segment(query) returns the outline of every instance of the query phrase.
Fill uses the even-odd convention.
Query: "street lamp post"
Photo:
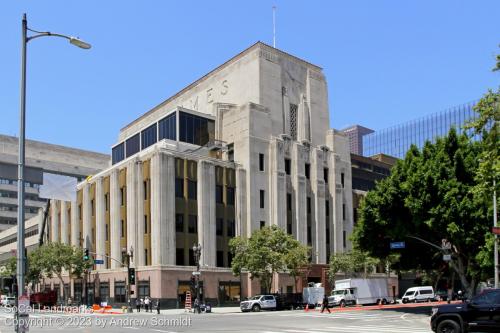
[[[17,230],[17,275],[18,297],[24,296],[24,290],[25,262],[26,258],[24,236],[25,215],[24,208],[24,193],[25,195],[24,180],[25,150],[25,126],[26,104],[26,69],[27,43],[33,39],[46,36],[60,37],[68,40],[74,45],[84,49],[90,49],[91,45],[77,38],[55,33],[38,31],[28,28],[26,14],[24,14],[22,22],[21,69],[20,100],[20,123],[18,161],[18,201]],[[37,34],[30,36],[27,35],[28,30]],[[19,326],[16,324],[16,331],[19,331]],[[16,316],[19,314],[16,309]]]
[[[127,280],[126,293],[127,309],[128,313],[132,313],[133,311],[131,303],[130,294],[131,296],[131,285],[130,276],[129,276],[131,260],[133,259],[133,247],[131,246],[129,251],[127,252],[126,248],[122,249],[125,253],[125,257],[127,266]]]
[[[198,309],[195,309],[195,311],[199,311],[201,303],[200,302],[200,288],[199,284],[200,268],[201,246],[200,244],[194,245],[193,246],[193,252],[196,266],[195,283],[196,299],[198,303]]]

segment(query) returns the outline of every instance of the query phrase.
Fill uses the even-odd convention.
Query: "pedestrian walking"
[[[160,314],[160,300],[158,299],[157,298],[156,305],[157,314]]]
[[[145,303],[143,298],[141,298],[140,301],[140,308],[144,308],[145,307]]]
[[[328,296],[325,294],[323,298],[321,312],[322,314],[326,308],[326,311],[327,309],[328,313],[332,313],[331,312],[328,306]]]
[[[196,298],[194,302],[194,310],[195,314],[197,312],[199,314],[201,313],[200,308],[200,306],[198,298]]]
[[[144,302],[145,306],[145,312],[149,312],[150,301],[149,297],[146,297]]]
[[[140,299],[137,298],[135,302],[137,312],[140,312],[141,304],[141,303]]]

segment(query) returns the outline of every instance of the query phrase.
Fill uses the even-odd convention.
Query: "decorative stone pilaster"
[[[250,229],[247,225],[247,201],[246,197],[247,193],[246,180],[246,172],[244,168],[238,167],[235,172],[236,182],[236,219],[236,236],[249,236],[249,231]]]
[[[292,171],[292,186],[294,190],[294,195],[295,201],[294,208],[294,221],[293,225],[294,229],[294,235],[298,241],[307,246],[307,212],[306,208],[307,188],[305,173],[305,163],[309,160],[308,155],[309,153],[305,147],[294,142],[292,152],[292,158],[295,165]]]
[[[202,160],[198,162],[197,175],[197,189],[198,195],[197,199],[198,207],[198,237],[199,243],[202,247],[200,262],[202,266],[216,267],[216,229],[215,190],[215,166],[209,161]]]
[[[67,203],[65,201],[61,201],[60,204],[60,210],[61,224],[60,222],[61,230],[61,242],[64,244],[69,244],[69,220]]]
[[[175,245],[175,160],[173,156],[160,152],[156,152],[151,159],[151,252],[153,265],[175,265],[176,254]]]
[[[276,138],[271,142],[270,153],[270,170],[269,174],[270,180],[270,200],[269,200],[271,208],[271,218],[270,225],[276,225],[286,231],[286,176],[284,168],[285,148],[285,143],[281,140]]]
[[[83,194],[82,212],[83,218],[83,247],[90,249],[92,248],[92,231],[91,233],[92,226],[91,221],[92,215],[92,211],[90,195],[90,189],[91,185],[89,183],[85,183],[82,188]]]
[[[138,197],[138,188],[142,188],[143,186],[142,182],[137,184],[137,163],[134,159],[127,164],[126,182],[127,190],[127,251],[132,247],[136,251],[137,249],[136,238],[137,240],[137,232],[136,232],[138,224],[143,224],[143,220],[142,217],[137,215],[137,201],[143,200],[144,193],[142,197]],[[144,252],[144,250],[141,252],[135,252],[138,254],[134,256],[134,262],[137,261],[136,257],[141,257]]]
[[[144,190],[144,186],[140,186],[142,185],[144,180],[143,177],[143,164],[140,162],[138,162],[136,172],[136,177],[138,186],[137,190],[137,194],[136,203],[137,207],[136,211],[137,217],[137,221],[140,221],[144,219],[144,196],[145,198]],[[134,261],[136,266],[144,266],[145,262],[144,253],[144,234],[145,230],[144,227],[144,223],[137,222],[137,230],[136,245],[134,253],[137,253],[134,256]]]
[[[106,233],[105,227],[106,223],[105,218],[105,213],[106,209],[105,207],[106,203],[105,202],[103,178],[99,177],[96,181],[96,193],[95,197],[96,209],[96,247],[95,251],[97,254],[96,259],[102,259],[107,262],[105,255],[106,251],[105,241]],[[98,264],[97,269],[106,267],[105,264]]]
[[[110,255],[114,260],[110,260],[111,266],[112,269],[121,267],[120,265],[116,260],[121,260],[120,233],[120,223],[121,225],[120,213],[121,199],[119,181],[119,171],[117,167],[111,171],[110,178],[110,251]]]
[[[79,215],[79,210],[78,205],[76,201],[72,201],[71,204],[71,217],[70,215],[71,223],[71,245],[76,247],[80,247],[80,230]]]
[[[326,237],[325,193],[324,168],[323,159],[324,151],[315,148],[312,152],[312,161],[313,171],[311,175],[311,188],[313,196],[312,203],[314,207],[312,216],[313,234],[313,247],[315,254],[312,258],[319,264],[326,264]]]

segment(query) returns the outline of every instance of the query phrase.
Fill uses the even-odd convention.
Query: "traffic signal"
[[[131,285],[135,285],[135,268],[128,268],[128,276],[129,284]]]
[[[84,251],[84,255],[83,259],[85,260],[89,260],[89,249],[85,248]]]

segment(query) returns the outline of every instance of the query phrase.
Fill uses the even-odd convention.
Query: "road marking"
[[[122,327],[124,328],[137,330],[140,328],[134,327]]]
[[[152,330],[155,331],[165,333],[175,333],[177,332],[163,330],[155,329]]]
[[[344,326],[340,327],[327,327],[327,329],[337,331],[343,332],[347,331],[362,332],[396,332],[419,333],[431,333],[431,330],[420,328],[405,327],[397,326]]]

